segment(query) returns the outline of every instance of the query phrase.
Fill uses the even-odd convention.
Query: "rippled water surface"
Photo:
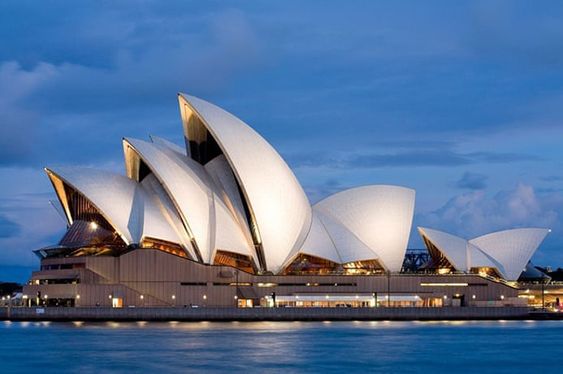
[[[540,370],[548,372],[559,372],[563,366],[563,321],[500,321],[496,322],[317,322],[196,323],[60,323],[0,322],[0,371],[6,373],[35,371],[39,373],[70,372],[214,372],[422,372],[536,372]]]

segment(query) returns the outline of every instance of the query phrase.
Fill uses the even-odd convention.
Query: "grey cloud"
[[[488,177],[482,174],[477,173],[465,172],[461,178],[455,183],[458,188],[474,190],[482,190],[487,186],[486,181]]]
[[[225,10],[208,15],[199,21],[199,29],[191,32],[171,35],[157,43],[152,43],[139,51],[132,47],[115,51],[115,61],[111,67],[91,66],[68,62],[58,64],[43,62],[26,69],[16,61],[0,63],[0,165],[29,165],[42,166],[72,159],[76,162],[102,162],[119,157],[120,151],[119,139],[123,136],[146,136],[149,128],[163,132],[170,132],[162,126],[173,126],[177,133],[181,131],[175,102],[175,92],[182,91],[205,97],[225,86],[231,79],[256,66],[260,60],[260,42],[244,14],[234,10]]]
[[[295,167],[319,167],[342,168],[369,168],[392,167],[452,167],[483,163],[497,163],[501,164],[508,163],[539,160],[536,156],[526,154],[485,152],[462,153],[451,150],[441,149],[432,150],[422,149],[421,150],[405,151],[390,153],[370,153],[366,152],[349,155],[341,153],[337,154],[321,153],[314,153],[310,152],[289,154],[288,159],[289,163]]]
[[[538,193],[536,189],[528,185],[520,184],[511,190],[503,190],[491,196],[482,191],[472,191],[454,197],[449,200],[440,208],[430,212],[419,212],[415,217],[414,227],[418,226],[429,227],[448,232],[468,238],[474,237],[499,230],[521,227],[542,227],[552,229],[537,256],[548,259],[550,263],[560,263],[563,259],[560,249],[563,245],[563,200],[563,192]],[[419,248],[423,245],[414,230],[411,236],[411,246]]]
[[[9,238],[14,237],[18,235],[20,231],[20,226],[16,223],[12,221],[5,216],[1,214],[0,215],[0,238]]]
[[[549,176],[544,176],[540,178],[542,181],[549,182],[558,182],[563,181],[563,175],[547,175]]]

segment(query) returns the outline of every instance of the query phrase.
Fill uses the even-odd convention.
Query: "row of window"
[[[261,283],[239,282],[240,283],[232,282],[213,282],[212,285],[215,286],[225,286],[246,287],[250,287],[254,285],[260,287],[296,287],[294,286],[303,287],[343,287],[341,286],[350,287],[356,287],[358,283],[319,283],[315,282],[303,283]],[[206,286],[209,284],[206,282],[181,282],[180,284],[183,286]]]
[[[85,268],[85,263],[74,263],[70,264],[57,264],[41,265],[41,269],[42,271],[47,270],[61,270],[74,269]]]

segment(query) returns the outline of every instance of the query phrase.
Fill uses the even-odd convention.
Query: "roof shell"
[[[470,243],[478,247],[503,265],[506,279],[513,280],[517,280],[534,253],[550,231],[549,229],[537,228],[518,228],[496,232],[485,235],[469,240]]]
[[[418,230],[420,234],[424,236],[438,248],[447,259],[453,267],[460,271],[468,271],[469,269],[467,265],[467,240],[457,236],[444,232],[427,228],[418,227]]]
[[[132,147],[150,168],[153,173],[162,184],[183,220],[188,232],[189,237],[195,240],[203,262],[212,263],[216,249],[221,249],[249,256],[254,255],[250,244],[245,238],[242,231],[231,214],[227,207],[217,194],[217,187],[207,173],[203,166],[187,157],[178,153],[166,145],[151,143],[135,139],[124,139],[124,148]],[[130,165],[134,162],[125,150],[128,165],[127,169],[129,174],[134,173]]]
[[[142,204],[142,200],[134,200],[137,183],[127,177],[106,171],[88,168],[62,167],[55,170],[51,169],[45,169],[51,180],[54,178],[61,180],[85,196],[98,210],[113,227],[127,245],[134,243],[139,234],[139,228],[138,224],[134,224],[129,227],[130,221],[138,222],[138,218],[136,215],[141,209],[134,209],[134,204]],[[56,191],[64,207],[66,205],[65,200],[60,191]],[[67,216],[71,225],[73,219],[67,211]]]
[[[340,223],[370,249],[379,260],[380,264],[388,270],[396,272],[401,270],[402,265],[407,246],[413,218],[415,197],[415,191],[411,189],[397,186],[381,185],[371,185],[346,190],[330,196],[316,204],[314,209]],[[337,244],[337,249],[341,248]]]
[[[284,261],[291,252],[302,245],[311,225],[312,215],[310,204],[303,190],[292,171],[277,152],[255,131],[239,119],[222,109],[203,100],[180,93],[179,98],[181,111],[186,105],[198,115],[221,149],[233,171],[240,186],[256,224],[255,234],[263,248],[268,271],[279,272],[282,268]],[[185,137],[189,137],[186,130]]]
[[[167,217],[163,208],[157,203],[155,194],[146,183],[140,184],[122,175],[106,171],[88,168],[65,167],[54,170],[46,169],[50,179],[58,178],[85,196],[98,210],[122,238],[127,245],[140,243],[144,237],[150,237],[176,243],[182,244],[182,240],[178,236],[171,225],[175,217]]]

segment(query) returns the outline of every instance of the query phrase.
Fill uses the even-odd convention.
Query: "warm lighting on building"
[[[96,230],[98,228],[98,224],[96,222],[92,221],[91,223],[90,221],[90,227],[92,230]]]
[[[204,294],[203,297],[204,301],[205,300],[207,299],[207,295]]]
[[[76,299],[80,299],[80,295],[78,293],[76,296]]]
[[[448,274],[452,271],[448,268],[439,268],[438,270],[438,274]]]
[[[141,294],[140,297],[141,301],[142,300],[144,299],[144,295]]]
[[[476,295],[472,295],[472,299],[476,299]]]
[[[466,287],[470,284],[466,283],[420,283],[420,286],[425,287]]]
[[[260,287],[274,287],[278,285],[275,283],[257,283],[257,286]],[[309,286],[309,284],[306,285]]]
[[[444,295],[443,298],[446,299],[447,299],[447,295]]]
[[[504,298],[504,295],[501,295],[500,298],[502,300],[504,300],[505,296]]]
[[[174,300],[177,298],[175,297],[177,296],[173,295],[170,297]]]

